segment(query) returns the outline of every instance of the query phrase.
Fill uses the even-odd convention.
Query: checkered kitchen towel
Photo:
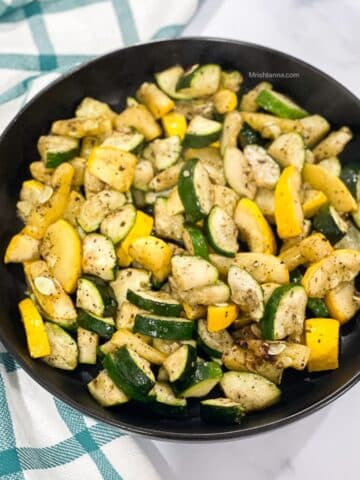
[[[114,49],[141,41],[177,36],[198,8],[200,0],[47,0],[40,1],[21,0],[0,0],[0,133],[16,112],[36,91],[73,65]],[[105,425],[87,418],[51,396],[31,379],[16,363],[0,344],[0,478],[8,480],[78,480],[84,478],[91,480],[155,480],[160,478],[154,467],[141,450],[133,438]]]

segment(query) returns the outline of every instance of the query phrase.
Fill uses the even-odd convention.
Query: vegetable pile
[[[243,78],[239,71],[224,72],[218,64],[196,65],[186,71],[177,65],[156,74],[154,83],[143,83],[120,113],[94,98],[83,98],[73,118],[53,122],[50,133],[37,141],[40,160],[30,164],[31,179],[23,182],[17,207],[25,227],[9,241],[4,262],[23,263],[29,296],[19,303],[30,355],[58,369],[73,370],[80,364],[99,365],[99,373],[88,385],[89,393],[105,408],[133,401],[144,402],[159,415],[185,415],[189,397],[200,398],[200,416],[205,422],[239,423],[245,413],[270,407],[280,399],[280,382],[285,368],[315,372],[339,368],[339,328],[357,313],[360,303],[354,281],[360,270],[360,194],[359,165],[342,165],[338,157],[353,135],[347,126],[331,132],[327,119],[309,113],[264,81],[244,93]]]

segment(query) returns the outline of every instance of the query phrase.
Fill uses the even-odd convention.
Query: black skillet
[[[137,85],[152,78],[152,74],[177,63],[187,66],[196,63],[218,63],[225,69],[239,69],[244,75],[246,84],[250,86],[260,81],[261,77],[251,78],[251,72],[278,74],[269,79],[277,89],[291,96],[309,111],[323,115],[334,125],[349,125],[358,137],[348,146],[343,161],[358,159],[360,149],[360,101],[340,84],[315,68],[286,54],[259,46],[235,41],[200,38],[186,38],[177,40],[155,42],[122,49],[101,57],[84,65],[53,83],[32,100],[15,118],[0,139],[0,253],[2,257],[8,240],[21,226],[16,217],[16,202],[22,181],[29,176],[28,163],[38,159],[36,144],[39,136],[47,133],[53,120],[71,117],[77,104],[84,96],[91,96],[111,104],[118,111],[124,107],[126,96],[134,94]],[[360,377],[360,329],[356,318],[342,329],[341,350],[341,367],[336,371],[319,374],[287,374],[282,386],[283,394],[281,403],[265,411],[249,415],[241,426],[212,426],[201,422],[194,406],[189,417],[179,420],[160,418],[146,412],[136,406],[127,405],[117,409],[103,409],[87,394],[86,383],[95,372],[90,368],[80,368],[70,373],[50,368],[41,362],[32,360],[28,354],[23,330],[17,308],[18,301],[24,297],[24,278],[18,265],[5,266],[0,263],[0,338],[22,367],[40,384],[51,393],[85,414],[124,430],[157,438],[180,440],[214,440],[234,438],[273,429],[310,414],[335,399],[357,382]],[[296,74],[297,78],[285,78],[287,73]]]

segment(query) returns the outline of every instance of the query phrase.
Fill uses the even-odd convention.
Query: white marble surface
[[[160,471],[165,480],[217,480],[227,478],[253,480],[324,480],[354,480],[358,478],[358,433],[360,429],[360,384],[328,407],[298,422],[270,433],[235,441],[207,444],[184,444],[138,440]],[[272,0],[207,0],[199,14],[183,34],[233,38],[261,44],[287,52],[313,64],[333,76],[360,97],[360,4],[358,0]]]

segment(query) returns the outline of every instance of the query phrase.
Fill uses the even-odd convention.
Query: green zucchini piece
[[[171,382],[183,382],[192,375],[195,369],[197,357],[197,353],[196,348],[188,344],[184,344],[168,356],[163,363],[163,365],[168,374],[169,380]]]
[[[86,199],[81,206],[77,221],[83,230],[88,233],[97,230],[100,226],[101,223],[108,214],[122,207],[126,203],[126,198],[123,193],[112,190],[103,190]]]
[[[179,317],[172,317],[160,316],[143,313],[144,314],[136,314],[133,331],[135,332],[155,338],[160,338],[168,340],[188,340],[194,338],[195,322]]]
[[[208,242],[215,251],[220,254],[229,257],[234,257],[239,248],[239,245],[237,240],[238,230],[234,221],[221,207],[214,205],[205,221],[205,230]]]
[[[101,406],[106,407],[110,407],[123,404],[129,401],[129,397],[115,384],[109,376],[106,370],[102,370],[94,379],[89,382],[87,386],[90,393],[93,397]]]
[[[135,351],[130,348],[123,346],[116,351],[106,354],[103,360],[103,367],[107,370],[108,374],[118,388],[122,389],[128,397],[144,402],[148,402],[153,400],[153,396],[149,395],[150,390],[155,386],[155,378],[148,361],[140,357]]]
[[[244,408],[242,407],[241,403],[235,402],[227,398],[216,398],[212,399],[204,400],[200,402],[200,415],[201,419],[208,423],[211,423],[223,425],[240,424],[242,419],[245,414]]]
[[[307,303],[307,296],[303,287],[295,284],[281,286],[274,290],[270,298],[265,306],[265,310],[264,315],[260,322],[263,338],[269,340],[281,340],[292,334],[299,335],[303,334],[303,330],[305,315],[305,311]]]
[[[177,398],[171,388],[170,385],[164,382],[157,382],[148,395],[154,397],[154,401],[150,404],[150,408],[155,412],[163,416],[175,416],[184,415],[186,410],[187,403],[186,399],[182,398]]]
[[[203,219],[209,212],[211,208],[211,184],[207,173],[198,159],[194,158],[185,163],[180,173],[178,184],[178,192],[182,203],[184,207],[187,220],[191,223],[195,223],[199,220]]]
[[[284,168],[290,165],[295,166],[300,171],[302,170],[306,156],[306,150],[303,138],[298,132],[290,132],[281,135],[272,142],[268,149],[268,153]]]
[[[271,406],[280,400],[281,392],[279,388],[271,381],[257,374],[248,372],[239,372],[229,371],[224,374],[220,382],[220,385],[226,397],[233,401],[241,403],[241,404],[246,412],[251,411],[261,410]]]
[[[202,360],[197,361],[195,369],[192,375],[186,378],[184,382],[176,383],[176,387],[173,388],[180,394],[178,395],[184,398],[195,397],[197,398],[206,396],[216,385],[221,380],[223,373],[221,367],[215,362],[206,362]]]
[[[329,317],[329,313],[325,303],[323,299],[314,297],[312,298],[308,298],[307,304],[307,308],[311,313],[315,317],[323,318],[324,317]],[[294,284],[300,284],[303,277],[301,271],[297,268],[290,272],[290,282]]]
[[[325,318],[330,316],[326,305],[323,299],[321,298],[308,298],[307,308],[311,313],[314,317]]]
[[[77,295],[76,302],[76,306],[84,310],[86,310],[98,316],[111,317],[115,316],[118,304],[114,293],[110,285],[101,278],[91,275],[84,274],[79,280],[76,295]]]
[[[88,330],[78,326],[77,333],[77,340],[79,355],[79,363],[84,364],[95,365],[97,360],[97,350],[99,341],[99,337],[97,333]]]
[[[192,67],[182,75],[181,75],[176,84],[176,92],[183,91],[191,95],[191,98],[206,97],[214,94],[218,89],[220,83],[221,73],[221,66],[214,64],[208,64],[206,65],[195,65]]]
[[[208,246],[206,242],[205,238],[203,234],[199,228],[194,226],[188,225],[184,230],[183,236],[183,240],[184,244],[190,255],[195,256],[199,256],[207,260],[208,258]]]
[[[45,322],[45,327],[51,349],[51,354],[42,358],[43,361],[52,367],[64,370],[74,370],[78,364],[78,347],[76,341],[71,336],[71,335],[58,325],[49,322]]]
[[[207,328],[207,323],[205,319],[198,319],[197,329],[198,343],[202,350],[206,353],[211,357],[217,358],[221,358],[224,351],[229,349],[234,343],[232,338],[230,334],[225,330],[217,332],[209,332]]]
[[[131,204],[126,204],[115,211],[106,216],[101,223],[100,232],[107,237],[115,244],[119,243],[120,241],[124,239],[134,225],[136,217],[136,208]]]
[[[249,145],[255,144],[260,146],[264,146],[266,142],[261,136],[258,132],[251,127],[245,122],[242,127],[239,134],[238,138],[241,148],[245,148],[248,144]]]
[[[151,161],[157,170],[163,170],[168,168],[177,162],[180,157],[181,152],[182,148],[180,138],[177,136],[172,136],[165,138],[157,139],[151,142],[144,150],[142,154],[144,158]]]
[[[155,79],[160,89],[169,96],[174,99],[181,100],[188,100],[192,98],[191,92],[176,92],[176,86],[180,77],[182,77],[184,70],[181,66],[177,65],[174,66],[155,74]]]
[[[201,148],[209,146],[212,143],[218,140],[220,137],[222,129],[222,124],[216,121],[212,120],[196,115],[190,122],[187,129],[183,144],[185,148]]]
[[[129,151],[135,153],[139,151],[144,144],[144,136],[140,133],[133,127],[124,126],[120,129],[112,133],[112,135],[105,139],[102,145],[105,146],[113,146],[118,148],[124,151]]]
[[[323,234],[330,242],[333,245],[340,241],[345,235],[348,230],[347,224],[341,217],[334,207],[328,204],[323,206],[313,218],[313,228]]]
[[[289,98],[282,94],[273,90],[267,89],[263,89],[256,98],[256,101],[259,106],[265,110],[281,118],[298,119],[308,116],[308,112],[303,109]]]
[[[172,271],[172,275],[178,289],[185,291],[215,284],[218,279],[218,271],[211,263],[201,257],[193,256],[174,255],[171,261]]]
[[[49,135],[47,136],[40,136],[38,143],[38,151],[47,169],[48,168],[54,168],[62,163],[70,160],[77,156],[79,152],[79,140],[65,136]]]
[[[211,285],[204,286],[184,291],[177,291],[178,294],[182,301],[190,305],[194,308],[201,306],[207,306],[222,303],[227,303],[230,298],[230,290],[227,284],[218,280],[215,284]]]
[[[86,236],[83,241],[83,255],[82,264],[83,272],[89,274],[97,276],[107,281],[114,279],[115,269],[117,262],[114,246],[110,239],[100,234],[93,233]]]
[[[109,317],[101,317],[97,316],[92,313],[79,309],[78,314],[77,321],[79,326],[92,332],[97,333],[101,337],[106,339],[110,339],[115,332],[115,324],[113,318]]]
[[[342,167],[340,175],[340,178],[349,190],[355,199],[356,197],[357,199],[357,186],[359,175],[360,168],[358,164],[351,163],[346,165]]]
[[[159,291],[157,292],[151,291],[137,290],[133,290],[129,289],[127,292],[127,300],[135,305],[140,308],[146,310],[155,314],[164,316],[173,317],[180,316],[182,309],[182,305],[178,301],[171,297],[171,295],[166,292]]]

